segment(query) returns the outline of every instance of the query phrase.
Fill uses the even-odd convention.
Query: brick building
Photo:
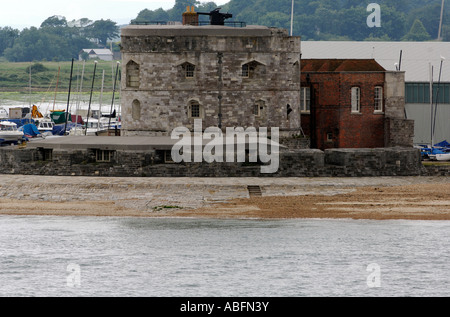
[[[311,147],[320,149],[335,148],[376,148],[388,146],[412,146],[413,125],[404,118],[404,72],[388,72],[373,59],[309,59],[302,60],[301,73],[301,124],[306,135],[311,137]]]

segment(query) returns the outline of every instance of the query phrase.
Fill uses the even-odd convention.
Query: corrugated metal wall
[[[415,129],[414,144],[430,144],[431,140],[431,108],[429,104],[405,104],[407,118],[415,121]],[[438,104],[436,115],[435,134],[435,144],[445,140],[450,141],[450,104]]]

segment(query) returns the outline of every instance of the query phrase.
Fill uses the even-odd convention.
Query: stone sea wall
[[[426,166],[422,164],[419,150],[411,148],[349,149],[330,149],[325,151],[310,149],[285,151],[280,153],[280,162],[278,172],[271,174],[261,174],[261,163],[170,163],[166,161],[168,155],[163,151],[111,151],[110,162],[99,162],[96,157],[96,153],[91,150],[53,150],[51,154],[47,153],[40,149],[20,149],[16,147],[5,147],[0,149],[0,174],[7,174],[69,176],[143,177],[363,177],[386,176],[450,176],[450,166]]]

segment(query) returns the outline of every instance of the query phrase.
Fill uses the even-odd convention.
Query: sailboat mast
[[[53,111],[55,110],[55,106],[57,94],[59,82],[60,71],[61,67],[59,66],[58,68],[58,72],[56,85],[54,99],[53,107]]]
[[[67,106],[66,117],[65,123],[64,134],[66,134],[67,128],[67,124],[69,112],[70,97],[71,89],[72,79],[73,73],[73,69],[74,59],[72,58],[71,70],[70,75],[69,85],[68,96]]]
[[[94,86],[95,77],[97,65],[97,61],[93,62],[95,63],[94,67],[92,83],[90,95],[90,98],[88,108],[87,116],[86,120],[86,124],[85,135],[87,135],[88,121],[89,123],[90,109],[91,105],[92,97]]]
[[[436,105],[434,111],[434,115],[432,128],[433,144],[431,145],[434,145],[434,137],[435,133],[436,117],[437,111],[439,99],[440,86],[442,69],[444,59],[441,55],[441,60],[440,67],[438,84],[436,100]]]
[[[82,92],[83,83],[85,70],[85,61],[83,61],[83,64],[81,77],[79,90],[77,106],[76,111],[76,127],[78,127],[79,117],[79,112],[81,100]]]
[[[103,95],[104,86],[105,76],[105,70],[103,70],[102,75],[102,81],[100,97],[99,106],[99,115],[98,120],[99,118],[99,121],[102,116],[102,111]]]
[[[114,98],[115,98],[116,85],[119,69],[120,62],[117,62],[116,72],[115,76],[113,92],[112,101],[111,106],[109,119],[108,126],[107,128],[109,129],[111,122],[111,118],[113,111]]]

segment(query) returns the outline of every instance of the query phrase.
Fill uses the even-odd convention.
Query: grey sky
[[[42,0],[38,1],[34,0],[2,0],[2,7],[0,11],[0,27],[11,26],[11,27],[21,29],[32,26],[39,27],[44,20],[51,16],[58,15],[66,17],[67,21],[76,20],[83,18],[87,18],[91,20],[110,19],[120,24],[125,24],[136,17],[141,10],[147,9],[154,10],[160,8],[167,10],[173,7],[175,0],[75,0]],[[214,2],[219,5],[229,2],[231,0],[215,0]],[[204,3],[209,1],[200,1]]]

